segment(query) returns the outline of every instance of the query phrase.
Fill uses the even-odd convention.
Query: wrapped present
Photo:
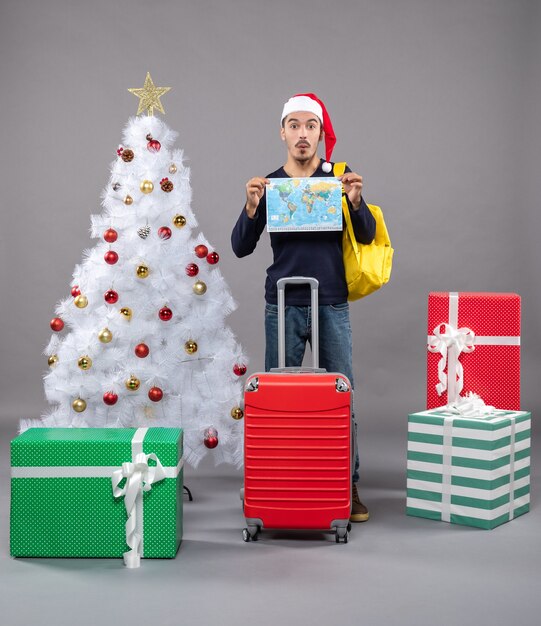
[[[464,417],[446,406],[409,415],[408,423],[407,488],[407,515],[490,529],[528,512],[530,500],[530,455],[531,417],[529,412],[494,410],[478,417]]]
[[[175,558],[182,538],[183,467],[182,430],[177,428],[33,428],[24,432],[11,442],[11,555],[21,557],[123,557],[127,567],[138,567],[140,558]]]
[[[428,305],[427,401],[427,409],[438,407],[456,401],[462,393],[475,392],[488,404],[505,410],[520,410],[520,295],[509,293],[434,292],[429,294]]]

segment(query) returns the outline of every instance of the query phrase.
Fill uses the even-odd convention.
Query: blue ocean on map
[[[271,179],[271,183],[266,186],[267,216],[267,231],[272,232],[303,231],[342,231],[342,210],[341,206],[342,190],[342,183],[335,177],[324,177],[320,178],[310,177],[308,178],[293,178]]]

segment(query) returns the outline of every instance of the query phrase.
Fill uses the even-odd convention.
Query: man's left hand
[[[363,183],[362,176],[354,172],[349,172],[337,178],[343,183],[344,190],[352,205],[354,210],[359,209],[361,202]]]

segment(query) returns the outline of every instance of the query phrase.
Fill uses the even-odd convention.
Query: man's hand
[[[255,177],[250,179],[246,185],[246,190],[247,200],[245,208],[249,218],[253,219],[255,215],[258,205],[265,192],[265,185],[271,182],[268,178]]]
[[[354,172],[349,172],[337,178],[342,182],[345,191],[352,205],[354,210],[359,209],[361,202],[363,183],[362,176]]]

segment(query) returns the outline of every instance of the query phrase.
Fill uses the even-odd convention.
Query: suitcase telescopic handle
[[[309,284],[311,289],[311,326],[312,336],[311,343],[314,369],[319,369],[319,331],[318,322],[319,318],[318,313],[318,290],[319,284],[318,280],[312,277],[304,277],[296,276],[292,277],[281,278],[277,282],[278,308],[278,368],[285,368],[285,289],[286,285],[295,284]]]

